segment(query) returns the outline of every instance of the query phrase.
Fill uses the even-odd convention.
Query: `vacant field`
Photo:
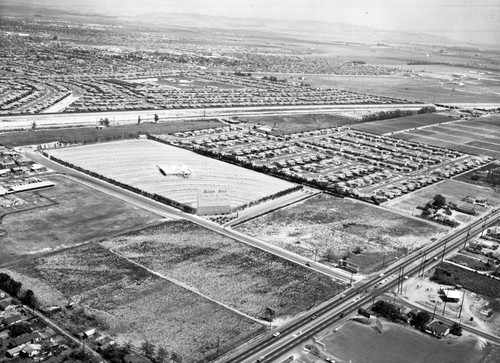
[[[411,328],[384,321],[384,330],[381,335],[371,327],[354,322],[348,322],[342,326],[338,332],[327,335],[322,341],[326,346],[327,351],[332,353],[338,362],[354,362],[393,363],[409,362],[416,363],[437,362],[464,363],[483,362],[483,358],[489,355],[494,347],[490,345],[483,346],[476,338],[468,337],[455,338],[450,336],[440,340]]]
[[[99,317],[108,327],[107,332],[122,342],[130,341],[138,347],[145,339],[157,344],[165,345],[184,356],[184,360],[190,362],[202,360],[215,353],[218,336],[220,340],[220,354],[263,331],[263,326],[175,284],[152,275],[145,270],[95,244],[88,244],[76,248],[27,262],[15,268],[18,276],[28,276],[31,281],[41,281],[44,286],[51,286],[55,294],[60,294],[73,301],[77,301]],[[38,283],[31,286],[25,285],[40,296],[47,291],[38,292]]]
[[[453,178],[455,180],[465,182],[476,185],[481,187],[492,188],[492,184],[487,181],[488,171],[493,169],[500,168],[500,161],[496,161],[477,169],[465,173]]]
[[[205,121],[172,121],[156,123],[143,123],[139,125],[128,125],[114,126],[103,129],[99,129],[86,127],[82,128],[72,128],[45,130],[11,132],[7,133],[0,133],[0,144],[12,147],[27,145],[34,145],[59,141],[75,143],[90,142],[102,142],[117,139],[134,137],[140,134],[160,134],[180,132],[217,127],[221,126],[221,122],[214,120],[207,120]]]
[[[449,258],[448,259],[448,260],[478,271],[486,271],[493,270],[494,268],[490,266],[490,267],[487,266],[485,262],[479,259],[458,253],[453,256]]]
[[[451,149],[463,152],[480,155],[484,155],[496,158],[500,151],[500,147],[498,140],[500,137],[500,116],[495,115],[467,121],[458,122],[453,124],[430,127],[423,130],[416,130],[393,135],[393,137]]]
[[[436,113],[424,114],[398,118],[385,120],[368,122],[364,123],[359,123],[352,126],[353,129],[380,135],[390,133],[437,124],[453,121],[453,119],[447,116]]]
[[[27,193],[40,195],[57,203],[40,208],[9,214],[3,219],[0,228],[7,232],[0,240],[0,265],[14,263],[14,258],[24,255],[54,251],[52,250],[68,247],[88,241],[109,237],[127,230],[137,228],[153,222],[159,218],[156,214],[146,211],[59,175],[53,175],[43,177],[55,183],[55,187]]]
[[[487,81],[477,83],[479,84],[468,83],[461,87],[448,83],[444,83],[437,77],[443,77],[441,68],[436,74],[432,71],[426,72],[419,72],[420,77],[416,78],[405,77],[400,74],[390,75],[361,76],[325,75],[305,75],[305,82],[311,83],[314,87],[333,87],[357,92],[381,95],[388,97],[404,98],[411,101],[416,101],[429,103],[466,102],[474,103],[475,102],[496,103],[500,102],[500,96],[497,91],[499,82],[498,79],[492,84]],[[450,72],[464,72],[465,68],[443,66]],[[407,66],[403,60],[402,68],[410,69],[415,67],[418,71],[427,67],[425,66]]]
[[[349,256],[352,262],[361,264],[363,272],[370,272],[381,268],[383,259],[387,263],[396,256],[400,256],[427,243],[432,236],[444,229],[425,222],[402,216],[379,207],[363,203],[322,194],[303,202],[266,215],[238,226],[238,230],[312,259],[317,256],[318,260],[335,262],[342,257]]]
[[[277,317],[292,316],[332,297],[343,288],[325,276],[295,264],[246,245],[187,221],[175,221],[115,238],[102,244],[164,275],[189,286],[214,299],[252,316],[262,318],[266,308],[274,309]]]
[[[242,117],[235,117],[234,119],[254,125],[258,124],[271,126],[276,128],[277,130],[272,132],[275,134],[288,134],[314,130],[323,128],[327,128],[354,124],[360,122],[346,117],[330,114],[288,114],[290,115],[274,116]]]
[[[231,207],[237,207],[293,187],[295,184],[260,173],[200,155],[184,149],[149,140],[126,140],[94,145],[51,150],[49,154],[58,158],[119,182],[138,188],[146,192],[160,195],[180,203],[196,208],[200,190],[226,190]],[[180,168],[186,171],[187,175],[180,176],[176,174],[162,175],[157,166],[162,164],[164,169],[173,169]]]
[[[500,197],[494,197],[491,190],[486,190],[477,186],[460,182],[453,180],[444,180],[444,181],[405,195],[385,203],[385,207],[393,208],[410,214],[420,215],[421,211],[415,207],[419,206],[423,206],[437,194],[443,195],[448,202],[463,203],[462,200],[468,196],[477,197],[484,197],[490,206],[497,206],[500,202]],[[454,212],[459,220],[466,222],[475,217],[470,217],[465,214]],[[487,209],[477,205],[474,210],[480,215],[484,213]]]

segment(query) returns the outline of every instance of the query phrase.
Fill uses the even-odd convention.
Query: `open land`
[[[234,119],[248,124],[252,126],[257,125],[266,125],[273,128],[272,134],[284,135],[288,134],[327,128],[351,125],[361,121],[341,115],[331,114],[319,114],[301,114],[289,115],[275,116],[235,117]]]
[[[379,121],[375,121],[355,124],[351,126],[353,129],[379,135],[387,134],[404,130],[419,128],[435,124],[439,124],[447,122],[453,121],[453,118],[437,113],[427,114],[404,117]]]
[[[241,243],[186,221],[176,221],[124,235],[101,243],[106,247],[176,281],[195,289],[203,294],[256,318],[264,318],[266,308],[274,309],[276,317],[282,318],[295,315],[332,297],[342,290],[342,287],[327,277],[313,271]]]
[[[434,275],[435,269],[428,271],[423,278],[411,278],[405,282],[403,289],[403,294],[404,298],[421,306],[432,313],[436,308],[436,314],[446,317],[452,319],[457,319],[459,313],[463,324],[497,336],[500,332],[500,316],[498,313],[498,305],[493,298],[486,295],[492,293],[492,287],[488,286],[488,281],[494,281],[484,275],[476,273],[447,262],[441,262],[437,267],[444,268],[451,273],[447,282],[443,281],[432,281],[430,278]],[[441,289],[454,289],[456,283],[460,284],[460,281],[465,283],[461,289],[460,298],[458,302],[447,302],[445,307],[445,303],[440,292]],[[496,281],[492,285],[498,285]],[[446,283],[453,283],[453,286]]]
[[[500,168],[500,161],[495,161],[484,166],[462,174],[455,177],[453,179],[463,182],[476,185],[485,188],[492,188],[497,185],[493,184],[487,180],[488,172],[490,170]]]
[[[408,100],[437,103],[476,102],[487,102],[496,103],[500,102],[500,94],[494,88],[500,86],[500,76],[498,72],[489,76],[491,79],[461,81],[458,83],[465,83],[461,86],[453,83],[459,80],[450,81],[452,75],[442,74],[443,70],[435,66],[423,72],[418,72],[427,66],[409,66],[401,62],[397,66],[409,71],[406,77],[404,72],[397,74],[372,76],[368,75],[305,75],[306,81],[314,86],[323,87],[333,87],[366,93],[380,94],[389,97],[403,97]],[[446,73],[467,73],[467,69],[460,67],[444,66]]]
[[[373,327],[350,321],[341,326],[338,332],[328,334],[321,340],[326,346],[326,351],[334,357],[336,362],[372,362],[376,363],[423,362],[460,362],[467,363],[480,362],[492,352],[493,346],[472,337],[449,337],[439,340],[429,335],[417,331],[413,328],[399,325],[391,322],[383,321],[383,334],[378,333]]]
[[[489,156],[494,158],[500,154],[500,144],[497,142],[500,137],[500,116],[494,115],[447,125],[434,126],[425,129],[415,130],[393,135],[393,137],[446,148],[472,154]]]
[[[142,123],[138,125],[123,125],[100,129],[93,127],[72,128],[64,129],[47,129],[32,131],[21,131],[4,133],[0,133],[0,144],[10,147],[14,147],[26,145],[35,145],[51,143],[58,141],[64,143],[75,144],[89,142],[103,142],[115,139],[135,137],[140,134],[170,133],[217,127],[222,124],[216,120],[200,120],[198,121],[173,121],[154,123]]]
[[[323,262],[337,262],[340,258],[349,256],[351,262],[359,264],[362,272],[368,273],[380,269],[384,260],[388,263],[394,258],[421,247],[427,243],[431,237],[445,229],[426,222],[403,216],[384,209],[363,203],[322,194],[306,201],[269,214],[238,226],[238,230],[278,246],[312,259],[316,257]]]
[[[112,236],[119,232],[152,223],[159,219],[157,215],[128,204],[124,202],[59,175],[45,175],[44,179],[56,183],[55,187],[34,191],[16,194],[21,198],[25,195],[28,200],[31,194],[41,196],[54,202],[49,205],[43,207],[15,213],[7,213],[0,226],[6,233],[0,238],[0,264],[7,264],[14,263],[16,257],[29,254],[44,253],[86,242]]]
[[[489,207],[496,207],[500,202],[500,197],[494,195],[492,191],[474,185],[452,180],[445,180],[441,182],[390,201],[384,204],[386,207],[395,209],[406,213],[409,215],[420,215],[421,211],[415,207],[421,206],[425,206],[427,202],[431,201],[435,195],[440,194],[444,196],[448,202],[460,203],[464,204],[464,199],[469,196],[475,199],[485,198]],[[454,211],[453,210],[454,218],[459,222],[467,222],[477,217]],[[475,205],[474,210],[479,216],[485,213],[488,209],[485,206]]]
[[[183,355],[184,359],[189,362],[203,360],[214,354],[217,344],[216,336],[220,338],[220,352],[224,352],[263,331],[262,325],[219,305],[169,281],[156,277],[145,270],[95,244],[88,244],[24,263],[12,269],[20,276],[28,276],[33,281],[41,281],[43,286],[51,286],[54,293],[79,303],[103,322],[107,332],[123,343],[129,341],[138,348],[144,340],[160,345],[168,344],[169,348]],[[38,283],[29,287],[43,300],[43,292],[38,292]]]
[[[176,202],[196,208],[199,190],[223,190],[227,192],[231,207],[239,207],[260,199],[294,187],[292,183],[216,160],[176,147],[149,140],[128,140],[87,146],[83,146],[71,148],[50,150],[49,154],[70,163],[108,178],[137,188],[148,193],[152,193],[172,199]],[[161,167],[166,172],[159,172]],[[166,169],[173,169],[172,173]]]

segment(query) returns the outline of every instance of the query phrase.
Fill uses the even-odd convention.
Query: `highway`
[[[276,337],[272,336],[276,331],[271,332],[239,350],[221,358],[218,362],[255,362],[258,358],[262,362],[272,362],[287,352],[292,348],[307,341],[345,316],[355,311],[360,307],[373,302],[376,298],[397,285],[399,279],[393,276],[390,281],[377,288],[381,282],[394,275],[401,276],[418,274],[436,265],[447,253],[451,253],[462,246],[469,237],[480,233],[483,229],[495,224],[499,216],[500,209],[474,222],[466,228],[460,229],[449,235],[399,261],[383,271],[383,274],[362,283],[346,292],[344,298],[337,297],[323,304],[317,308],[301,316],[279,329],[280,335]],[[500,338],[477,331],[467,326],[463,326],[464,330],[469,331],[491,341],[500,343]]]
[[[398,109],[403,110],[417,110],[430,104],[382,104],[378,105],[352,104],[350,105],[322,105],[300,106],[265,106],[243,107],[211,108],[181,109],[153,110],[117,111],[101,112],[67,113],[24,115],[5,115],[0,117],[0,130],[5,131],[22,129],[27,130],[31,129],[33,121],[37,123],[37,128],[56,127],[73,127],[94,126],[102,118],[109,118],[111,126],[129,124],[136,124],[139,116],[142,122],[153,122],[155,113],[159,116],[160,122],[175,120],[182,120],[241,116],[268,116],[281,115],[289,113],[348,113],[354,111],[378,111]]]

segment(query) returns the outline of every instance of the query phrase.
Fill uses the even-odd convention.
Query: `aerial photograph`
[[[258,363],[500,363],[500,0],[0,0],[0,363]]]

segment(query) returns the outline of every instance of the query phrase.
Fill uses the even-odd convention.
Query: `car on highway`
[[[317,316],[315,313],[314,315],[312,315],[310,319],[313,320],[314,320],[318,317]]]
[[[260,362],[264,360],[266,358],[263,356],[261,357],[260,357],[254,362]]]
[[[341,299],[345,298],[345,294],[341,294],[340,296],[340,300]]]
[[[280,336],[280,332],[275,332],[273,335],[273,337],[277,337]]]

